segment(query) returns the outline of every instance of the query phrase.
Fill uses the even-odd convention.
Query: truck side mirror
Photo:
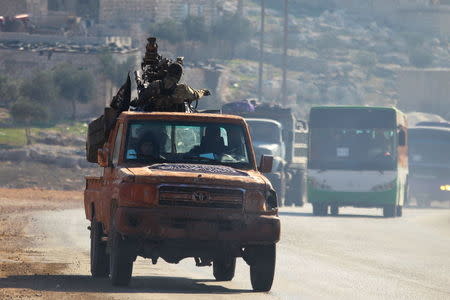
[[[273,163],[273,156],[266,155],[262,155],[261,157],[260,164],[258,170],[262,173],[269,173],[272,171]]]
[[[98,163],[101,167],[108,167],[109,165],[109,153],[108,149],[105,149],[102,148],[98,149],[98,156],[97,154],[98,160],[97,159]]]
[[[399,146],[406,146],[406,133],[404,129],[400,129],[398,137],[399,141],[398,140]]]

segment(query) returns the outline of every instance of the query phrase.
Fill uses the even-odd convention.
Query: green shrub
[[[373,68],[377,63],[377,57],[375,53],[363,51],[359,51],[355,56],[354,59],[354,63],[366,68]]]
[[[423,48],[417,48],[415,49],[409,53],[409,60],[412,65],[418,68],[425,68],[431,66],[433,62],[433,56],[430,50],[427,50]]]

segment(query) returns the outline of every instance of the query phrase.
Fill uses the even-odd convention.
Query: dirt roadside
[[[33,226],[33,213],[41,211],[51,211],[76,208],[82,208],[82,203],[83,195],[81,191],[60,191],[33,189],[8,189],[0,188],[0,299],[84,299],[78,295],[63,294],[18,287],[19,288],[11,288],[10,279],[11,278],[28,278],[33,281],[33,277],[38,278],[48,275],[62,274],[69,266],[64,263],[38,262],[30,260],[30,256],[37,256],[42,255],[34,250],[31,250],[37,239],[45,237],[39,237],[27,235],[24,229],[28,226]],[[95,298],[90,295],[90,299]]]

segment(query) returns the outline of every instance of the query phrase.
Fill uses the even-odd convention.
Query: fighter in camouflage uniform
[[[181,65],[177,63],[173,63],[168,66],[167,73],[164,79],[151,82],[148,86],[140,91],[138,99],[130,104],[138,110],[147,111],[177,111],[182,112],[186,111],[186,106],[204,96],[209,96],[210,94],[209,90],[203,89],[197,90],[192,88],[185,84],[179,84],[179,83],[183,70]]]

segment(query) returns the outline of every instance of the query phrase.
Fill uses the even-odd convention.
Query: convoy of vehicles
[[[91,272],[94,277],[110,277],[113,285],[128,285],[132,276],[133,263],[137,256],[148,258],[155,264],[160,257],[170,263],[177,263],[185,258],[194,257],[197,266],[213,266],[213,275],[219,281],[230,281],[234,276],[237,257],[242,257],[250,267],[251,284],[255,291],[270,291],[274,275],[276,251],[276,245],[280,237],[280,221],[278,216],[277,197],[272,185],[261,172],[270,172],[273,161],[271,156],[262,156],[258,169],[249,131],[243,117],[211,114],[122,112],[108,132],[106,142],[99,148],[97,162],[104,169],[101,177],[87,177],[84,202],[87,219],[91,221]],[[93,141],[92,136],[88,141],[88,152],[95,150],[89,141]],[[92,153],[88,153],[89,159],[93,160]],[[94,131],[89,134],[100,135]]]
[[[409,129],[409,197],[411,200],[409,204],[414,200],[419,207],[429,207],[432,201],[450,201],[450,123],[422,122]]]
[[[246,117],[216,114],[124,112],[109,118],[107,113],[90,125],[87,152],[88,160],[97,162],[104,170],[101,177],[87,177],[84,204],[87,219],[91,221],[91,272],[94,277],[110,276],[113,285],[128,285],[131,279],[133,264],[137,256],[151,259],[155,265],[159,257],[172,264],[189,257],[193,257],[197,266],[213,266],[213,274],[217,281],[230,281],[235,275],[236,257],[241,257],[249,264],[252,287],[256,291],[269,291],[272,285],[275,267],[276,245],[280,237],[279,202],[275,187],[284,199],[283,204],[303,204],[303,181],[307,156],[307,195],[315,216],[327,215],[330,207],[332,216],[339,214],[339,207],[347,206],[383,208],[384,217],[401,216],[408,192],[408,182],[419,205],[429,205],[426,199],[445,200],[450,189],[450,161],[442,149],[450,150],[450,128],[422,126],[411,129],[411,176],[408,177],[408,142],[406,116],[400,111],[391,107],[342,106],[318,106],[310,109],[309,136],[306,135],[306,125],[299,127],[290,110],[271,107],[240,114]],[[262,159],[258,168],[256,164],[255,152]]]
[[[290,205],[302,206],[304,202],[306,186],[306,168],[307,146],[307,132],[306,123],[296,119],[294,114],[291,109],[278,106],[261,105],[257,105],[253,111],[231,110],[226,104],[222,110],[226,113],[231,113],[243,116],[250,128],[253,144],[257,157],[263,155],[270,155],[274,157],[273,171],[266,175],[273,185],[277,193],[279,205],[291,206]]]
[[[337,215],[340,207],[346,206],[383,208],[383,216],[388,217],[401,216],[407,190],[408,166],[407,141],[407,129],[406,116],[400,111],[394,108],[386,107],[344,106],[320,106],[311,108],[309,123],[309,147],[307,180],[308,184],[308,201],[313,205],[313,214],[322,216],[327,215],[330,206],[332,215]]]

